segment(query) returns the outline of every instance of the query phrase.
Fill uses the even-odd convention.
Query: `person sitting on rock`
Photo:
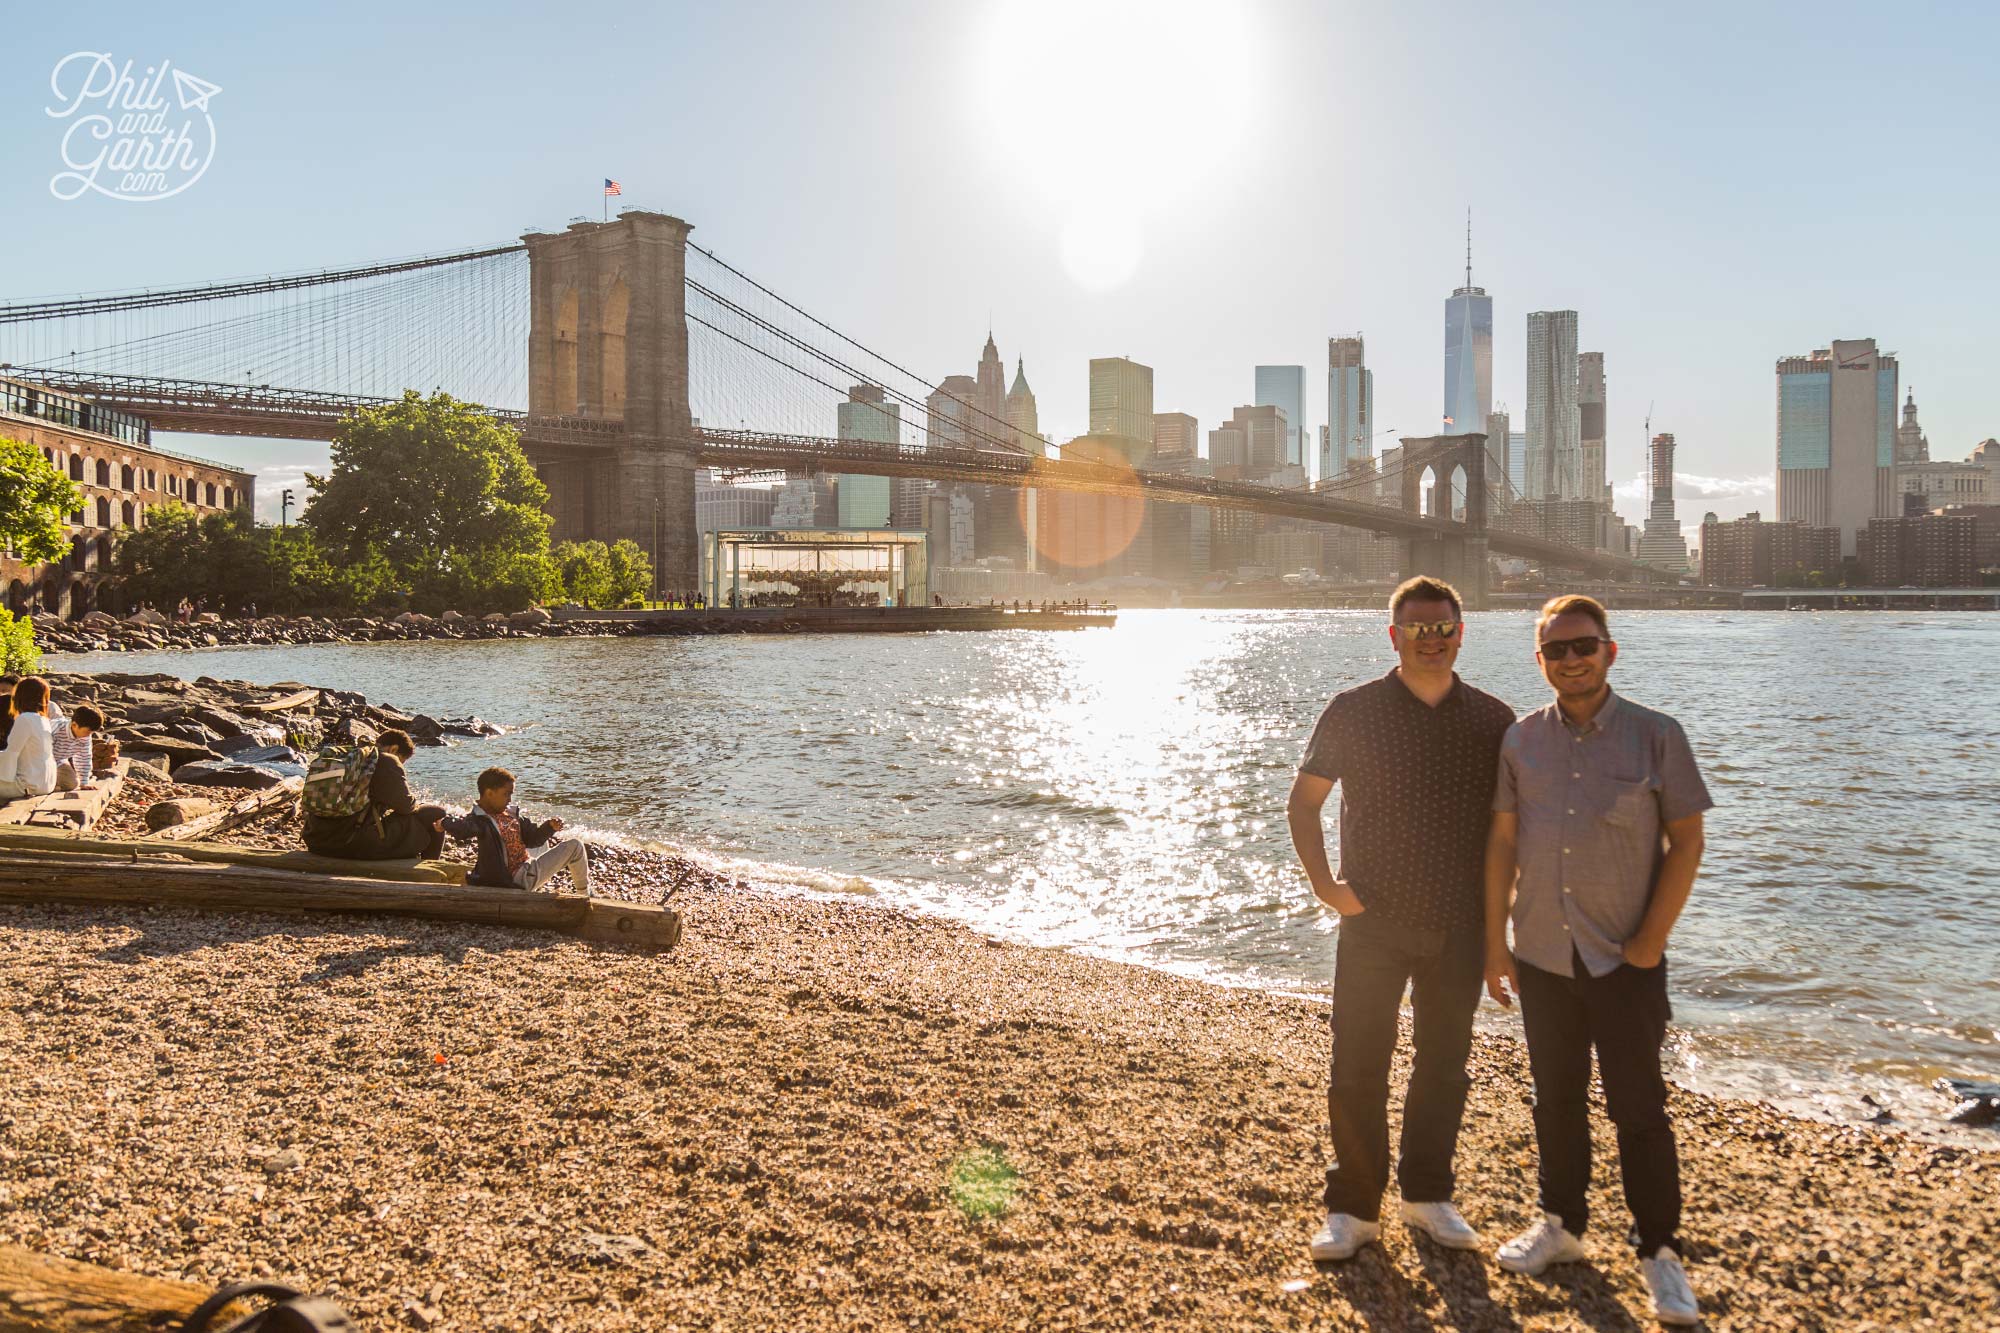
[[[383,860],[438,857],[445,839],[439,823],[447,813],[444,807],[433,805],[417,806],[409,789],[404,765],[414,756],[414,745],[407,732],[391,728],[380,733],[377,742],[377,760],[370,779],[369,805],[358,817],[335,819],[307,814],[302,837],[308,850],[318,855],[349,860]]]
[[[578,893],[589,893],[587,854],[582,844],[573,840],[551,841],[565,827],[559,817],[537,824],[512,804],[515,776],[504,768],[493,767],[478,775],[478,803],[463,816],[442,820],[442,831],[455,840],[477,842],[477,861],[468,881],[475,884],[533,890],[566,868]]]
[[[52,747],[52,729],[48,715],[50,691],[47,681],[35,675],[22,678],[13,688],[10,706],[11,723],[4,750],[0,750],[0,801],[11,801],[50,794],[55,788],[55,763]]]
[[[80,704],[67,719],[55,719],[52,726],[52,752],[56,766],[55,789],[59,791],[77,790],[90,784],[94,773],[93,735],[105,725],[103,715],[95,705]]]

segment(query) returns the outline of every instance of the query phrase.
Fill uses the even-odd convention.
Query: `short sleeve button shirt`
[[[1517,814],[1518,883],[1513,912],[1515,954],[1540,970],[1566,976],[1572,973],[1572,949],[1594,977],[1608,974],[1622,963],[1622,946],[1637,930],[1647,909],[1663,852],[1663,825],[1711,809],[1713,803],[1681,726],[1671,717],[1611,694],[1588,724],[1568,722],[1555,702],[1521,718],[1505,736],[1493,809]]]
[[[1455,678],[1451,692],[1434,707],[1416,698],[1393,669],[1384,677],[1334,696],[1314,728],[1299,771],[1340,784],[1339,872],[1371,915],[1424,929],[1474,928],[1481,923],[1483,858],[1501,742],[1515,716],[1508,704]]]

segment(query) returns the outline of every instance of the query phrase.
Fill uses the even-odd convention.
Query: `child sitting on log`
[[[442,820],[442,831],[454,840],[477,842],[477,860],[468,882],[483,885],[534,890],[561,871],[568,870],[578,893],[589,893],[587,857],[583,845],[573,840],[550,841],[565,826],[559,817],[537,824],[512,804],[515,782],[513,773],[495,766],[478,775],[478,803],[463,816]]]

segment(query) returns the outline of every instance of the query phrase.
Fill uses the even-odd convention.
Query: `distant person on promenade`
[[[1589,1100],[1593,1048],[1609,1115],[1616,1128],[1624,1196],[1635,1224],[1632,1236],[1658,1320],[1675,1325],[1699,1322],[1698,1307],[1680,1258],[1681,1193],[1676,1145],[1660,1058],[1671,1013],[1664,948],[1690,893],[1704,848],[1703,815],[1713,804],[1683,731],[1673,718],[1615,695],[1607,681],[1617,653],[1603,606],[1587,596],[1566,596],[1548,601],[1536,622],[1537,657],[1556,699],[1516,722],[1504,740],[1486,860],[1486,986],[1503,1007],[1519,996],[1533,1085],[1542,1221],[1501,1247],[1498,1261],[1508,1270],[1535,1276],[1554,1263],[1582,1260],[1591,1167]]]
[[[9,707],[11,722],[4,749],[0,749],[0,801],[11,801],[49,794],[55,790],[56,766],[53,751],[53,728],[48,715],[50,687],[43,678],[27,675],[13,686]]]
[[[391,728],[379,734],[366,807],[355,815],[344,818],[305,814],[302,838],[308,850],[318,855],[351,860],[382,860],[438,857],[444,845],[440,822],[447,812],[441,805],[417,806],[408,786],[405,765],[414,755],[414,744],[407,732]]]
[[[551,841],[565,826],[559,817],[537,824],[512,804],[516,778],[507,769],[494,767],[479,774],[477,804],[463,816],[444,819],[442,830],[455,840],[477,842],[477,859],[470,883],[535,890],[560,871],[568,870],[577,893],[589,893],[587,854],[582,844],[574,840]]]
[[[1325,1174],[1325,1223],[1309,1246],[1315,1260],[1346,1260],[1380,1236],[1379,1213],[1391,1172],[1386,1103],[1403,993],[1412,990],[1414,1049],[1396,1172],[1404,1224],[1453,1249],[1476,1249],[1480,1238],[1455,1207],[1453,1163],[1469,1084],[1466,1068],[1482,977],[1481,864],[1500,745],[1515,717],[1508,704],[1463,682],[1453,669],[1465,632],[1460,599],[1448,583],[1417,577],[1398,586],[1390,599],[1388,637],[1399,661],[1386,675],[1335,695],[1318,719],[1290,793],[1287,816],[1294,845],[1318,901],[1340,914],[1332,1015],[1333,1048],[1328,1103],[1334,1164]],[[1336,782],[1341,785],[1339,876],[1328,865],[1321,810]]]

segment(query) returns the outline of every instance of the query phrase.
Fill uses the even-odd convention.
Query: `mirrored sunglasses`
[[[1443,620],[1436,622],[1415,622],[1401,623],[1397,627],[1401,632],[1418,641],[1430,638],[1451,639],[1458,633],[1461,624],[1460,620]]]

